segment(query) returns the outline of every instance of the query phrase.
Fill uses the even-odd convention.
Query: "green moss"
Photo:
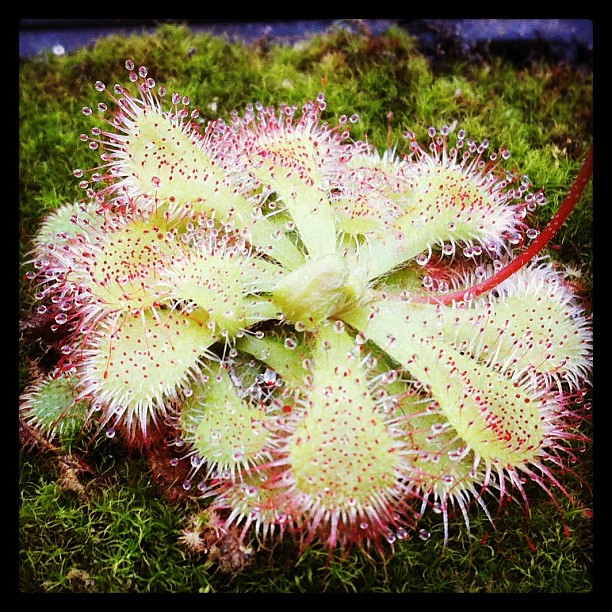
[[[84,499],[53,480],[53,469],[48,466],[42,473],[25,460],[22,471],[20,525],[20,590],[24,592],[169,592],[185,590],[196,590],[209,582],[203,566],[185,566],[185,553],[179,546],[176,535],[181,527],[181,514],[156,496],[141,463],[112,465],[113,472],[95,494]]]
[[[334,30],[295,46],[230,44],[221,38],[192,33],[188,28],[163,25],[152,35],[109,37],[88,48],[60,57],[45,55],[21,63],[19,73],[20,107],[20,173],[19,180],[20,262],[25,262],[30,239],[47,210],[84,197],[71,170],[96,166],[99,157],[78,139],[92,127],[79,110],[98,98],[92,84],[99,79],[110,85],[126,81],[125,58],[147,66],[157,82],[191,97],[206,119],[222,117],[252,101],[300,103],[325,90],[329,118],[358,112],[362,120],[353,129],[354,138],[366,138],[381,150],[390,145],[405,150],[402,132],[411,128],[423,141],[428,127],[457,121],[470,135],[510,149],[517,167],[545,192],[549,203],[537,211],[539,223],[546,223],[568,191],[592,140],[592,75],[569,67],[539,63],[519,69],[499,58],[486,58],[481,62],[454,61],[434,71],[413,40],[396,28],[379,37]],[[20,460],[20,589],[29,592],[211,592],[584,592],[592,589],[591,522],[581,507],[591,505],[589,489],[570,477],[564,482],[578,504],[563,500],[557,510],[542,491],[530,489],[531,515],[528,521],[518,506],[503,507],[495,532],[482,513],[474,513],[468,535],[460,515],[450,522],[450,541],[444,549],[442,525],[432,521],[430,540],[411,539],[398,545],[395,556],[382,563],[354,550],[345,560],[312,546],[300,558],[297,546],[288,540],[257,554],[254,565],[232,577],[180,546],[177,539],[190,508],[186,505],[168,506],[151,483],[147,462],[122,459],[117,448],[105,440],[89,459],[100,473],[94,479],[104,484],[92,498],[82,498],[62,486],[56,464],[25,452]],[[555,241],[555,256],[576,269],[587,291],[591,285],[592,191],[590,187]],[[587,458],[580,470],[588,482],[591,464]],[[30,302],[24,290],[21,304],[25,315]]]

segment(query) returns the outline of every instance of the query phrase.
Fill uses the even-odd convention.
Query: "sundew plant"
[[[80,139],[100,157],[95,167],[73,169],[83,197],[60,205],[46,215],[35,234],[27,279],[35,299],[34,312],[46,320],[60,359],[26,387],[20,398],[20,420],[29,437],[50,446],[71,436],[116,438],[136,453],[172,449],[168,464],[186,495],[201,502],[219,535],[232,530],[245,548],[256,535],[263,543],[295,537],[302,550],[317,544],[330,553],[360,548],[389,556],[406,539],[431,537],[421,523],[424,516],[439,515],[447,546],[449,517],[459,513],[468,531],[474,513],[482,512],[494,523],[498,506],[511,499],[528,508],[533,484],[554,501],[568,495],[561,476],[577,461],[576,445],[588,441],[581,428],[592,365],[590,320],[565,269],[543,250],[574,208],[591,176],[590,152],[570,192],[548,226],[536,223],[537,211],[547,204],[546,194],[516,168],[505,145],[475,138],[456,121],[431,126],[424,141],[407,127],[395,146],[382,150],[351,134],[362,121],[357,114],[337,115],[323,92],[298,104],[252,102],[217,119],[204,119],[188,95],[168,89],[135,57],[126,61],[124,83],[94,82],[92,103],[81,110],[92,126]]]

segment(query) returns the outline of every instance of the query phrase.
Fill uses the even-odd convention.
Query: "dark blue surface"
[[[397,19],[285,20],[248,21],[194,20],[146,20],[124,19],[94,20],[26,19],[20,21],[19,44],[19,57],[32,57],[40,53],[51,52],[60,54],[93,44],[97,39],[113,34],[132,34],[153,32],[159,22],[186,23],[194,32],[208,32],[224,36],[231,41],[241,40],[247,43],[266,38],[277,43],[293,44],[313,34],[325,32],[331,28],[343,28],[357,31],[364,27],[374,35],[384,32],[395,23],[417,37],[425,47],[432,49],[439,45],[442,38],[451,39],[457,44],[466,48],[483,43],[508,42],[521,44],[546,42],[563,59],[574,60],[577,55],[592,52],[593,44],[593,23],[586,19],[428,19],[410,20]]]
[[[292,44],[311,35],[324,32],[334,27],[349,29],[357,31],[360,27],[358,22],[362,22],[374,34],[379,34],[387,30],[396,20],[293,20],[237,21],[203,20],[79,20],[29,19],[20,21],[19,46],[20,57],[31,57],[41,52],[60,52],[60,47],[66,52],[92,44],[99,38],[113,34],[133,34],[153,32],[159,22],[185,23],[195,32],[207,32],[224,36],[231,41],[244,41],[249,43],[266,37],[277,42]]]

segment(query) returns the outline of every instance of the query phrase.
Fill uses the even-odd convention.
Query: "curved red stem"
[[[578,202],[592,175],[593,155],[593,148],[592,143],[580,171],[575,181],[557,212],[542,231],[527,248],[506,266],[484,281],[469,288],[446,294],[432,294],[413,298],[412,302],[440,303],[447,305],[465,300],[468,296],[473,298],[490,290],[505,280],[533,259],[546,245],[558,231]]]

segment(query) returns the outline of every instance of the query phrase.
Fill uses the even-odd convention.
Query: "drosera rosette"
[[[189,467],[184,487],[195,492],[227,526],[267,537],[291,532],[306,546],[317,540],[330,551],[360,546],[383,550],[418,528],[417,518],[430,506],[442,515],[448,540],[450,513],[457,507],[469,528],[470,506],[479,506],[490,516],[488,497],[528,499],[527,482],[534,481],[552,495],[564,487],[555,472],[564,469],[579,436],[580,409],[572,406],[589,382],[592,359],[590,322],[554,263],[538,256],[571,210],[590,176],[590,157],[553,222],[540,232],[529,226],[530,215],[544,199],[519,172],[506,170],[508,150],[491,151],[488,140],[477,143],[453,125],[430,129],[428,151],[407,131],[409,153],[377,152],[369,143],[351,140],[349,127],[357,115],[329,123],[324,95],[299,106],[264,107],[259,102],[203,126],[188,97],[159,88],[146,70],[126,61],[131,86],[95,84],[111,101],[83,111],[105,123],[80,139],[102,154],[100,167],[75,171],[87,198],[49,215],[36,239],[31,274],[40,303],[63,334],[61,370],[74,376],[77,399],[97,408],[86,417],[109,431],[122,431],[128,444],[144,447],[171,441]]]

